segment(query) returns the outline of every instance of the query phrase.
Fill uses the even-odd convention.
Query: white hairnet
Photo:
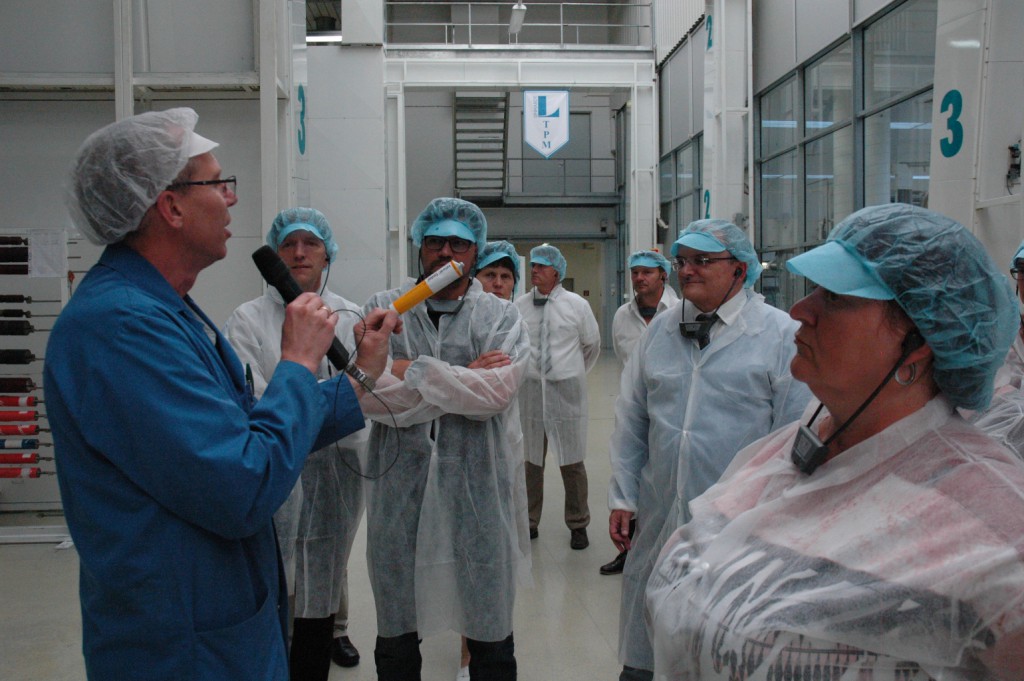
[[[71,168],[66,200],[72,221],[76,228],[94,244],[100,245],[118,242],[139,226],[140,221],[159,195],[178,175],[192,156],[207,152],[217,145],[193,133],[199,115],[191,108],[174,108],[165,111],[144,113],[109,124],[88,137],[79,150]]]
[[[330,225],[323,213],[315,209],[303,207],[296,207],[283,210],[275,218],[267,237],[267,244],[275,250],[279,249],[281,242],[292,232],[300,230],[308,231],[318,237],[324,243],[328,261],[333,262],[339,249],[338,245],[334,239]]]
[[[453,220],[460,223],[466,227],[475,235],[478,255],[486,246],[487,234],[487,226],[486,219],[480,208],[471,202],[456,198],[446,197],[434,198],[415,220],[410,230],[412,241],[416,247],[420,247],[425,233],[430,226],[446,220]]]
[[[545,243],[535,247],[531,250],[530,257],[531,264],[535,263],[554,267],[558,274],[559,280],[562,280],[565,276],[567,265],[565,258],[557,248],[549,244]]]

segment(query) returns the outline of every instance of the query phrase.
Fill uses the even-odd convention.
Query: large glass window
[[[850,120],[853,112],[852,85],[853,78],[851,42],[847,41],[844,45],[832,51],[825,57],[807,68],[805,76],[805,134],[811,135],[820,130]]]
[[[933,81],[937,9],[937,0],[911,0],[868,27],[864,31],[865,74],[864,79],[865,106],[869,108],[893,98],[930,86]]]
[[[661,159],[660,163],[661,177],[661,216],[668,228],[664,245],[669,246],[676,238],[681,229],[700,217],[701,197],[701,151],[702,137],[698,135]]]
[[[767,156],[777,152],[795,143],[797,138],[796,132],[797,122],[796,116],[797,90],[796,80],[792,79],[768,92],[761,98],[761,155]]]
[[[767,268],[760,281],[761,291],[771,303],[785,310],[805,293],[806,281],[788,274],[784,261],[824,241],[835,224],[862,206],[898,202],[925,205],[927,198],[937,0],[907,0],[871,24],[856,30],[846,40],[800,68],[758,97],[759,133],[755,243]]]

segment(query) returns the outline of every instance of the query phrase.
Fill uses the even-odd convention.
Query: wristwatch
[[[375,388],[376,380],[364,372],[356,365],[353,363],[346,368],[346,372],[350,376],[361,386],[368,392],[372,392]]]

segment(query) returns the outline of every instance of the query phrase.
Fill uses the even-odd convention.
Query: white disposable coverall
[[[379,477],[367,485],[368,561],[377,614],[379,637],[394,637],[417,630],[422,637],[449,628],[478,641],[501,641],[512,632],[512,618],[517,578],[530,584],[530,560],[524,467],[516,397],[529,356],[529,339],[516,306],[485,292],[474,278],[458,312],[441,316],[437,330],[428,316],[426,302],[403,314],[403,331],[391,337],[391,358],[412,360],[402,382],[388,372],[381,376],[375,393],[384,404],[364,399],[365,413],[373,421],[368,448],[377,454],[368,467],[379,467]],[[490,350],[500,350],[510,357],[512,364],[494,369],[470,369],[466,366]],[[384,308],[415,284],[411,279],[400,288],[374,294],[363,309]]]
[[[363,429],[309,455],[300,478],[289,497],[275,514],[274,519],[290,593],[295,595],[295,618],[323,618],[335,613],[345,584],[347,564],[363,509],[362,481],[357,474],[365,449],[369,429]],[[255,397],[260,397],[280,360],[282,326],[285,318],[284,302],[277,290],[270,286],[264,295],[239,306],[226,321],[225,334],[242,363],[251,367]],[[335,334],[351,354],[354,349],[353,328],[362,311],[358,306],[326,289],[321,297],[326,305],[340,314]],[[317,374],[321,380],[337,373],[325,357]]]
[[[534,298],[541,297],[535,288],[514,301],[528,327],[531,347],[529,365],[519,400],[525,450],[528,463],[538,466],[544,466],[543,440],[546,433],[549,450],[557,454],[559,467],[582,462],[586,454],[588,413],[586,375],[595,364],[600,354],[600,331],[589,304],[585,299],[557,284],[547,298],[547,303],[541,306],[534,305]],[[546,362],[550,368],[546,374],[540,369]]]
[[[624,570],[620,616],[620,662],[629,667],[653,670],[652,652],[644,615],[644,592],[656,555],[670,534],[689,519],[687,503],[715,483],[739,450],[773,430],[797,419],[812,396],[804,384],[791,378],[789,364],[795,352],[793,337],[798,325],[783,312],[764,303],[761,295],[744,288],[719,310],[726,322],[714,330],[710,344],[701,351],[694,340],[683,337],[678,327],[686,301],[655,317],[623,372],[610,445],[612,473],[609,489],[609,508],[635,511],[637,526]]]
[[[790,460],[798,424],[793,424],[744,449],[719,483],[691,503],[692,520],[673,535],[661,554],[646,593],[653,632],[657,679],[870,679],[874,681],[997,679],[1020,678],[986,665],[985,651],[1005,637],[1024,632],[1024,464],[961,418],[941,394],[919,410],[823,464],[811,476],[799,472]],[[1020,665],[1019,648],[1010,657]]]
[[[612,328],[613,346],[616,357],[624,364],[630,356],[641,336],[647,330],[648,324],[641,315],[634,295],[629,301],[618,308],[613,318]],[[679,299],[674,290],[666,284],[661,298],[658,303],[656,315],[661,313],[675,305]]]

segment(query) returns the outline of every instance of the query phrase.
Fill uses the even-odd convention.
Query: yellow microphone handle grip
[[[391,308],[401,314],[411,309],[450,284],[463,275],[464,270],[462,265],[454,261],[450,261],[447,265],[435,272],[412,288],[411,290],[400,296],[391,304]]]

